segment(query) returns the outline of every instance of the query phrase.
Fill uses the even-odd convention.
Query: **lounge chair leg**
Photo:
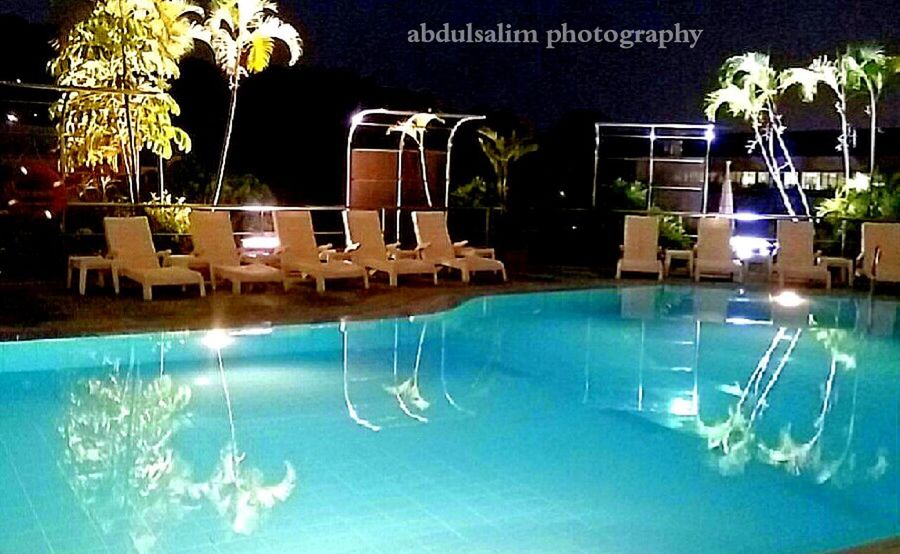
[[[288,292],[290,288],[290,281],[286,278],[284,279],[283,280],[283,288],[285,292]]]
[[[368,273],[364,273],[363,276],[364,287],[365,289],[369,289],[369,280]]]
[[[319,294],[324,293],[325,289],[325,282],[324,278],[320,277],[316,277],[316,289]]]
[[[232,293],[235,295],[240,295],[241,293],[241,282],[237,280],[233,281],[232,282]]]
[[[826,290],[831,290],[832,285],[832,281],[830,272],[828,272],[826,276]]]
[[[466,284],[470,283],[470,274],[468,270],[466,269],[461,269],[462,278],[462,282]]]
[[[619,280],[620,278],[621,280],[622,271],[622,267],[621,259],[617,264],[616,274],[615,279]]]
[[[202,277],[200,278],[199,285],[200,297],[205,297],[206,295],[206,289],[204,281]]]
[[[87,269],[85,266],[81,266],[79,273],[79,292],[83,297],[86,293],[86,287]]]
[[[396,273],[389,273],[389,286],[393,287],[397,287],[398,283],[397,282],[397,277]],[[435,274],[435,278],[436,280],[436,276]]]
[[[501,271],[503,282],[507,282],[508,281],[507,274],[505,267],[504,267]]]
[[[149,285],[144,285],[143,288],[143,299],[146,301],[151,301],[152,299],[152,287]]]
[[[216,290],[216,276],[212,267],[211,265],[210,267],[210,283],[212,291],[215,292]]]
[[[434,285],[438,285],[438,272],[436,269],[433,275],[433,281]]]
[[[113,284],[114,292],[117,296],[120,292],[120,287],[119,276],[117,268],[114,266],[111,272],[112,274],[112,280]]]

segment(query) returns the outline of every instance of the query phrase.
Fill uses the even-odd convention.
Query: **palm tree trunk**
[[[129,179],[129,196],[132,203],[135,203],[135,192],[137,188],[137,178],[136,174],[138,169],[134,164],[135,160],[134,152],[136,146],[131,114],[130,97],[127,93],[123,93],[125,108],[126,124],[127,128],[129,153],[122,152],[124,156],[130,156],[131,164],[126,164],[126,168],[130,166],[131,170],[128,175]],[[127,83],[127,59],[124,39],[120,45],[122,59],[121,78],[121,88],[125,90]],[[123,6],[120,0],[119,5],[121,24],[121,30],[123,36],[127,36]]]
[[[870,157],[869,170],[870,180],[874,180],[876,153],[876,142],[877,128],[876,123],[877,119],[877,115],[876,111],[877,107],[877,101],[874,90],[869,86],[870,104],[869,103],[870,116]]]
[[[226,161],[232,133],[239,84],[238,77],[233,77],[231,87],[231,96],[225,132],[225,136],[219,164],[217,172],[216,188],[213,200],[213,205],[218,205],[223,184]]]
[[[418,144],[421,170],[424,190],[428,207],[433,207],[428,180],[424,145],[422,143]]]
[[[846,114],[846,98],[841,96],[838,106],[838,110],[841,120],[841,129],[842,133],[840,143],[842,154],[844,173],[845,183],[849,182],[851,175],[849,148],[849,126]]]
[[[231,454],[236,461],[238,454],[238,449],[236,441],[236,434],[233,409],[230,393],[225,375],[224,366],[221,349],[216,348],[216,354],[219,374],[224,396],[229,423],[231,445],[232,449]],[[237,476],[239,464],[235,463],[233,465],[235,476]]]
[[[771,140],[768,149],[766,142],[763,138],[758,126],[754,124],[754,131],[765,164],[769,173],[774,181],[779,192],[788,215],[792,216],[796,215],[790,200],[785,191],[779,170],[775,164],[774,160],[770,159],[771,149]]]

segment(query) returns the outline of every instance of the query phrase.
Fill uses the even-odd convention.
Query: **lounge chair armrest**
[[[347,253],[353,252],[357,250],[361,247],[361,243],[353,242],[351,242],[345,247],[344,252]]]
[[[352,261],[354,256],[354,252],[339,252],[335,250],[331,250],[324,253],[325,258],[323,259],[326,261]]]
[[[167,266],[169,257],[172,255],[172,251],[169,249],[165,249],[167,250],[157,251],[156,254],[161,266]]]
[[[424,243],[418,245],[414,248],[413,252],[419,252],[430,247],[432,243],[428,242],[424,242]]]
[[[456,247],[463,247],[467,245],[469,241],[467,240],[461,240],[463,241],[458,241],[453,243],[453,246]]]
[[[417,249],[413,250],[405,250],[397,249],[389,253],[393,259],[415,259],[419,257],[420,250]]]
[[[318,246],[318,250],[321,252],[325,252],[329,251],[334,250],[333,244],[332,243],[328,243],[323,245]]]

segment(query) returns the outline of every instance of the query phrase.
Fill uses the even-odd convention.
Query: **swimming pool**
[[[472,300],[449,312],[410,318],[206,332],[181,332],[0,343],[0,552],[516,552],[821,552],[897,535],[900,528],[898,453],[898,400],[900,396],[900,331],[897,302],[873,301],[863,296],[778,298],[724,289],[661,286],[498,296]]]

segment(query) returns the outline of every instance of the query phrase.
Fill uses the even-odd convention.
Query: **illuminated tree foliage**
[[[302,42],[296,29],[277,16],[277,4],[267,0],[212,0],[209,15],[205,22],[202,35],[197,36],[211,47],[217,63],[228,79],[231,93],[224,140],[217,175],[213,204],[219,204],[228,149],[230,144],[238,91],[242,79],[250,74],[261,72],[269,66],[276,39],[288,47],[289,55],[288,65],[295,64],[302,54]]]
[[[99,0],[86,19],[74,25],[55,46],[58,56],[49,63],[50,70],[59,86],[93,89],[67,91],[51,108],[51,115],[57,122],[61,169],[65,172],[87,169],[102,175],[119,174],[123,169],[129,176],[129,196],[133,202],[138,194],[137,171],[140,151],[145,148],[163,158],[171,158],[174,147],[182,151],[190,150],[190,140],[186,132],[172,122],[181,109],[168,92],[172,81],[179,76],[178,61],[192,49],[195,26],[188,18],[189,14],[203,15],[201,9],[179,0]]]
[[[761,53],[749,53],[727,59],[719,71],[719,89],[707,94],[705,113],[710,121],[715,121],[720,110],[725,109],[733,116],[744,120],[750,124],[755,137],[747,149],[751,152],[758,150],[764,161],[768,171],[780,194],[786,211],[790,215],[796,215],[786,192],[783,172],[796,173],[796,169],[784,140],[785,126],[777,106],[781,86],[778,72],[771,66],[769,56]],[[811,215],[808,202],[803,189],[797,186],[806,216]]]

